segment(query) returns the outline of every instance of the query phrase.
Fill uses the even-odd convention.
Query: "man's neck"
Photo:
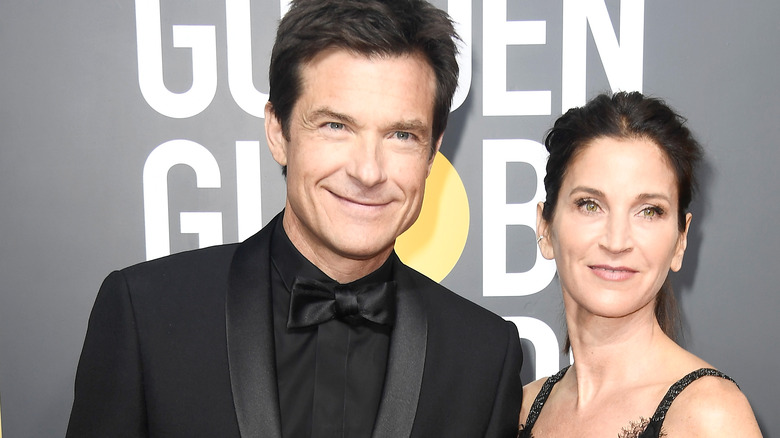
[[[285,233],[295,248],[310,262],[332,279],[342,284],[349,283],[364,277],[375,271],[385,263],[393,250],[393,245],[380,252],[365,258],[355,258],[340,254],[335,251],[318,250],[311,244],[300,228],[300,224],[294,224],[290,222],[285,214],[282,225]]]

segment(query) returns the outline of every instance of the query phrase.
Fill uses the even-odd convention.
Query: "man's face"
[[[270,103],[266,110],[266,130],[270,149],[276,161],[287,166],[287,198],[283,225],[291,240],[304,256],[333,278],[343,282],[359,278],[381,265],[392,250],[396,238],[414,223],[420,212],[426,179],[433,161],[432,146],[438,149],[440,138],[431,146],[433,110],[436,83],[434,73],[426,61],[418,56],[383,57],[369,58],[342,50],[327,50],[301,68],[302,89],[289,120],[289,139],[284,138],[279,121],[274,117]]]

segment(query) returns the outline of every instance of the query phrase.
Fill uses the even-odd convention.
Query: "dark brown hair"
[[[347,50],[366,57],[381,56],[422,55],[432,67],[437,83],[435,96],[432,132],[432,148],[446,127],[452,100],[458,81],[457,48],[455,42],[458,38],[448,14],[422,0],[294,0],[288,12],[281,20],[272,52],[269,73],[269,100],[272,104],[275,116],[279,119],[285,137],[289,139],[289,120],[294,106],[301,93],[301,67],[325,50],[334,48]]]

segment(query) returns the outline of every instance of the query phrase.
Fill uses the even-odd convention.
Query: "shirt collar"
[[[275,225],[271,239],[270,252],[272,264],[279,274],[288,293],[296,277],[300,276],[324,282],[337,283],[302,255],[289,239],[283,227],[283,220],[278,220]],[[393,279],[393,258],[392,254],[379,268],[367,275],[350,283],[356,286],[369,283],[376,283],[389,281]]]

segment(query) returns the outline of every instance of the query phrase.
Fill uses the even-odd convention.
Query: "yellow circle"
[[[454,267],[461,255],[466,243],[470,221],[468,198],[462,181],[454,167],[441,153],[437,153],[430,174],[427,179],[425,195],[419,219],[397,239],[395,249],[400,259],[406,264],[438,282],[444,279]]]

